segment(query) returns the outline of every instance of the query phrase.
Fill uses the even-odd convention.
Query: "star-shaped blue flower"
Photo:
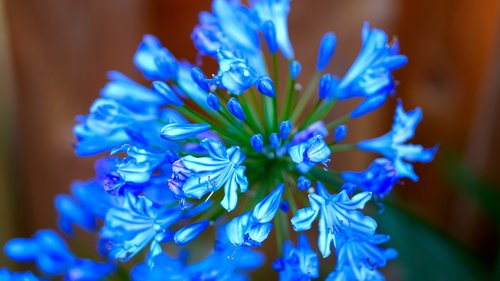
[[[356,210],[364,208],[365,203],[371,199],[372,195],[370,192],[362,192],[357,194],[350,199],[345,189],[338,194],[330,195],[322,183],[318,182],[316,188],[316,193],[310,194],[309,197],[310,206],[299,210],[291,220],[294,231],[302,231],[310,229],[314,220],[320,215],[319,224],[319,230],[318,247],[323,257],[329,256],[331,252],[330,245],[337,242],[337,234],[342,233],[346,228],[350,230],[362,233],[373,234],[378,224],[371,218]]]
[[[391,131],[384,135],[377,138],[366,140],[358,143],[358,147],[362,150],[375,152],[380,154],[391,160],[394,164],[398,178],[409,178],[414,181],[418,181],[418,176],[414,173],[413,166],[409,162],[428,162],[432,161],[437,150],[437,146],[425,150],[421,145],[405,144],[405,142],[409,141],[414,135],[416,127],[422,118],[422,113],[420,108],[405,112],[400,100],[397,106]]]
[[[199,199],[208,193],[212,193],[224,186],[225,197],[222,200],[221,204],[226,210],[231,211],[236,207],[237,201],[237,191],[246,192],[248,187],[248,181],[244,173],[246,168],[242,165],[245,159],[245,155],[240,151],[239,147],[231,147],[227,149],[223,146],[221,142],[213,139],[205,138],[199,144],[208,151],[209,157],[202,157],[186,156],[177,161],[173,166],[173,174],[169,184],[175,194]]]

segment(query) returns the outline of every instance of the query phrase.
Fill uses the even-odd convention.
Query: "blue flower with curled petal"
[[[58,234],[51,230],[40,230],[31,238],[19,238],[13,239],[7,242],[4,247],[4,251],[8,257],[16,261],[25,262],[33,261],[43,274],[51,276],[60,275],[65,275],[65,280],[72,281],[96,281],[101,279],[114,271],[114,265],[110,263],[100,263],[90,260],[77,258],[68,248],[66,244]]]
[[[225,49],[218,49],[217,57],[219,64],[219,69],[216,77],[211,83],[215,83],[219,86],[225,89],[232,94],[239,95],[246,90],[254,85],[258,79],[257,73],[249,66],[247,59],[242,57],[239,53]]]
[[[260,20],[261,25],[268,21],[272,21],[275,27],[276,33],[276,39],[279,47],[284,56],[288,59],[292,59],[294,56],[294,51],[288,35],[288,29],[287,18],[290,11],[290,4],[291,0],[250,0],[250,8],[256,12]]]
[[[111,208],[106,215],[104,226],[101,230],[101,238],[108,250],[109,257],[126,261],[133,257],[149,243],[152,241],[150,249],[151,257],[162,252],[159,243],[163,241],[167,236],[168,232],[167,228],[181,218],[182,212],[176,208],[172,209],[160,208],[155,207],[152,201],[142,196],[137,197],[127,191],[122,205]]]
[[[163,47],[158,39],[152,35],[145,35],[134,56],[134,64],[148,80],[159,79],[165,80],[177,77],[177,72],[178,64],[174,56],[167,49]]]
[[[209,192],[214,192],[224,186],[225,197],[222,200],[221,204],[226,210],[231,211],[236,207],[237,201],[237,194],[238,186],[241,192],[246,192],[248,187],[248,181],[244,174],[245,168],[242,164],[245,159],[245,155],[240,151],[239,147],[231,147],[227,149],[223,146],[221,142],[211,139],[205,138],[199,144],[208,151],[209,157],[202,157],[186,156],[182,158],[174,165],[172,179],[169,181],[182,189],[182,194],[187,197],[191,197],[199,199]]]
[[[341,173],[342,178],[347,182],[357,185],[361,190],[371,192],[375,195],[384,196],[390,192],[399,179],[395,167],[391,161],[385,158],[379,158],[374,160],[366,170],[358,172],[350,171],[346,171]]]
[[[356,209],[363,209],[366,202],[370,200],[373,195],[369,192],[363,192],[356,194],[351,200],[344,189],[339,194],[330,195],[322,183],[318,182],[316,188],[316,193],[309,195],[310,207],[305,208],[298,210],[294,217],[290,220],[295,231],[302,231],[310,229],[314,220],[320,215],[318,246],[323,257],[329,256],[331,252],[330,246],[333,242],[336,248],[338,238],[345,230],[369,234],[373,234],[378,224],[371,218],[362,214]]]
[[[361,97],[365,99],[351,114],[352,117],[358,117],[376,109],[385,102],[387,95],[392,93],[396,85],[390,72],[403,66],[408,62],[406,56],[399,54],[399,48],[396,40],[393,45],[389,45],[387,36],[384,31],[377,29],[370,29],[369,24],[365,23],[362,29],[362,48],[359,55],[338,86],[337,93],[337,98],[341,99],[345,99],[357,97]]]
[[[149,180],[154,170],[160,166],[166,159],[166,153],[152,151],[127,144],[115,149],[111,153],[111,155],[118,153],[124,152],[128,153],[126,157],[117,161],[116,165],[117,169],[117,172],[125,182],[140,183],[145,183]]]
[[[263,241],[267,238],[273,226],[271,222],[280,206],[281,198],[284,191],[284,185],[280,183],[272,192],[256,205],[251,212],[247,212],[235,218],[229,222],[226,228],[226,233],[229,240],[232,244],[238,247],[241,246],[260,246]]]
[[[300,234],[298,238],[298,244],[296,248],[293,246],[292,242],[288,241],[284,242],[283,256],[275,261],[273,264],[274,269],[279,272],[280,281],[307,281],[319,277],[319,262],[317,253],[310,247],[307,236],[304,234]]]
[[[246,7],[242,5],[239,0],[215,0],[212,4],[212,13],[205,12],[200,14],[200,24],[193,29],[192,37],[195,45],[201,54],[206,54],[216,58],[218,50],[222,48],[240,51],[246,59],[248,59],[252,68],[260,74],[265,74],[265,68],[259,42],[258,34],[260,29],[259,20],[256,15]]]
[[[380,137],[363,141],[358,143],[358,147],[362,150],[374,152],[378,153],[382,155],[393,162],[399,178],[409,178],[414,181],[418,181],[418,176],[414,173],[413,166],[409,162],[428,162],[432,161],[437,150],[437,146],[432,148],[424,149],[421,145],[407,144],[403,144],[413,138],[416,127],[422,118],[422,113],[419,107],[411,111],[405,112],[401,101],[398,101],[393,125],[390,132]]]
[[[39,281],[39,279],[30,272],[26,272],[18,273],[10,272],[8,269],[4,268],[0,268],[0,280],[7,281]]]
[[[292,160],[296,163],[297,170],[302,173],[306,173],[317,164],[322,164],[326,165],[329,160],[330,155],[331,151],[328,146],[324,141],[322,135],[316,135],[309,139],[305,142],[292,146],[287,150]]]
[[[385,280],[382,274],[376,269],[385,266],[388,260],[393,259],[397,256],[397,252],[393,249],[382,249],[376,245],[384,243],[389,240],[389,236],[380,234],[371,234],[373,235],[355,233],[349,235],[337,248],[337,262],[335,270],[328,275],[326,281],[362,281]]]

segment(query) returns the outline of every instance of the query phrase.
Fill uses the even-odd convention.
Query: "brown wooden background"
[[[137,45],[144,33],[156,34],[177,57],[193,60],[196,53],[189,36],[199,11],[209,9],[211,1],[123,0],[2,0],[0,8],[0,194],[0,245],[14,235],[30,235],[38,228],[55,226],[52,198],[58,193],[67,191],[71,180],[88,178],[93,175],[92,159],[76,158],[71,150],[74,115],[85,113],[105,82],[107,70],[120,70],[137,78],[131,59]],[[365,20],[399,37],[402,53],[409,55],[410,64],[396,74],[401,85],[398,89],[407,109],[420,105],[424,111],[424,120],[419,127],[414,141],[429,146],[439,142],[442,151],[452,150],[464,155],[475,170],[499,183],[500,139],[500,25],[498,0],[401,0],[335,0],[295,0],[290,18],[290,30],[297,58],[303,63],[304,79],[314,66],[317,46],[323,32],[334,31],[338,38],[338,47],[330,70],[341,75],[355,57],[359,47],[360,27]],[[499,233],[492,228],[489,221],[469,199],[458,194],[444,181],[435,164],[416,166],[422,181],[417,185],[409,183],[398,189],[405,199],[415,204],[420,215],[487,259],[493,256]],[[395,99],[376,113],[353,124],[349,137],[353,140],[379,135],[388,129],[395,103]],[[353,157],[339,156],[333,161],[341,166],[362,168],[370,161],[365,155],[357,154]],[[0,264],[9,263],[0,255]]]

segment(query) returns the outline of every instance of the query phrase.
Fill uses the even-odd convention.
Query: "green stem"
[[[315,72],[315,73],[311,79],[311,80],[303,95],[301,95],[300,99],[297,105],[294,109],[292,113],[292,115],[290,119],[293,123],[295,123],[303,112],[305,107],[309,101],[317,86],[319,79],[321,75],[321,72]]]
[[[351,118],[350,114],[347,114],[343,116],[335,120],[334,120],[326,125],[326,128],[329,130],[333,129],[340,125],[348,122]]]
[[[335,144],[331,146],[330,147],[331,151],[334,152],[341,152],[353,150],[357,149],[357,145],[355,144]]]

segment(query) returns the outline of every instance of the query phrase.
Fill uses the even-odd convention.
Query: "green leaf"
[[[442,157],[438,163],[441,169],[449,182],[461,192],[468,195],[470,199],[476,201],[480,207],[485,209],[485,214],[489,215],[494,218],[498,226],[500,227],[500,189],[479,176],[469,167],[468,167],[466,162],[457,155],[449,152]]]
[[[394,248],[399,252],[399,256],[393,263],[397,264],[398,272],[402,280],[414,281],[455,280],[465,281],[470,280],[494,280],[486,277],[485,269],[473,255],[469,253],[462,247],[451,239],[435,229],[430,225],[407,212],[388,203],[382,214],[377,215],[383,233],[387,233],[391,235],[391,239],[388,245]]]

